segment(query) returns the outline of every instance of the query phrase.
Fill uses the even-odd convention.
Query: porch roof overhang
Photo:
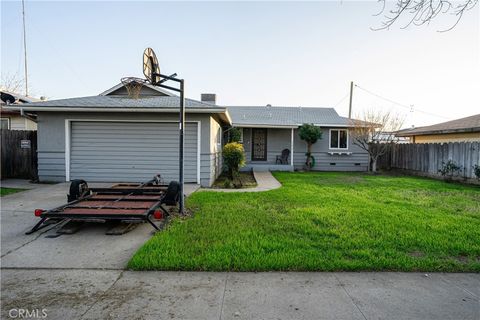
[[[282,125],[262,124],[254,124],[236,123],[232,123],[233,128],[234,127],[243,128],[269,128],[288,129],[295,129],[299,127],[299,125]]]

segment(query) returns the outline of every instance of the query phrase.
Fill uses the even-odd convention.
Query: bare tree
[[[372,172],[377,172],[377,161],[379,157],[387,152],[390,144],[395,142],[396,140],[394,133],[400,129],[403,124],[403,118],[389,111],[383,112],[368,110],[354,120],[353,118],[351,121],[353,126],[350,130],[350,134],[353,144],[368,152],[370,160],[372,164]]]
[[[24,83],[23,79],[16,74],[10,75],[12,74],[5,74],[7,75],[2,75],[0,83],[0,90],[5,91],[12,93],[18,93],[23,89]]]
[[[452,30],[459,22],[465,12],[472,9],[478,4],[479,0],[461,0],[457,1],[451,0],[396,0],[394,3],[393,8],[387,8],[388,0],[378,0],[382,5],[382,9],[377,15],[384,14],[385,20],[380,28],[374,28],[374,30],[388,29],[391,26],[401,17],[408,16],[407,22],[402,28],[406,28],[412,24],[418,26],[428,24],[440,14],[450,14],[455,16],[454,23],[448,28],[444,30],[441,30],[441,32]]]

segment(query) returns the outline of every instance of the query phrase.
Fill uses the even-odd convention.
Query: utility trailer
[[[96,221],[100,222],[113,221],[121,221],[136,222],[141,221],[150,223],[157,230],[159,230],[158,226],[152,221],[152,216],[156,219],[161,219],[165,216],[169,215],[169,211],[165,207],[165,205],[174,206],[178,204],[180,196],[180,190],[178,182],[174,181],[167,185],[161,183],[161,177],[158,175],[151,180],[144,183],[119,183],[107,188],[89,188],[87,183],[83,180],[73,180],[70,187],[70,192],[67,197],[68,203],[50,210],[36,209],[35,216],[42,218],[27,234],[31,234],[53,222],[58,222],[68,219],[76,221]]]

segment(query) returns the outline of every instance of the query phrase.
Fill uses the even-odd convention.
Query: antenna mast
[[[25,13],[25,0],[22,0],[22,6],[23,26],[23,35],[24,55],[24,69],[25,89],[25,96],[28,96],[28,76],[27,57],[27,52],[26,33]]]

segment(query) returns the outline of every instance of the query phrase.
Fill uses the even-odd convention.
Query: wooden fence
[[[37,131],[17,130],[10,130],[2,129],[0,134],[1,136],[1,169],[0,178],[12,178],[37,179]]]
[[[380,157],[377,164],[379,168],[386,169],[400,169],[414,171],[424,173],[430,176],[440,176],[439,170],[442,168],[443,164],[450,160],[454,161],[461,168],[457,177],[468,179],[475,179],[477,178],[474,172],[474,165],[480,165],[480,142],[454,142],[456,143],[414,144],[394,144],[390,145],[387,153]]]

